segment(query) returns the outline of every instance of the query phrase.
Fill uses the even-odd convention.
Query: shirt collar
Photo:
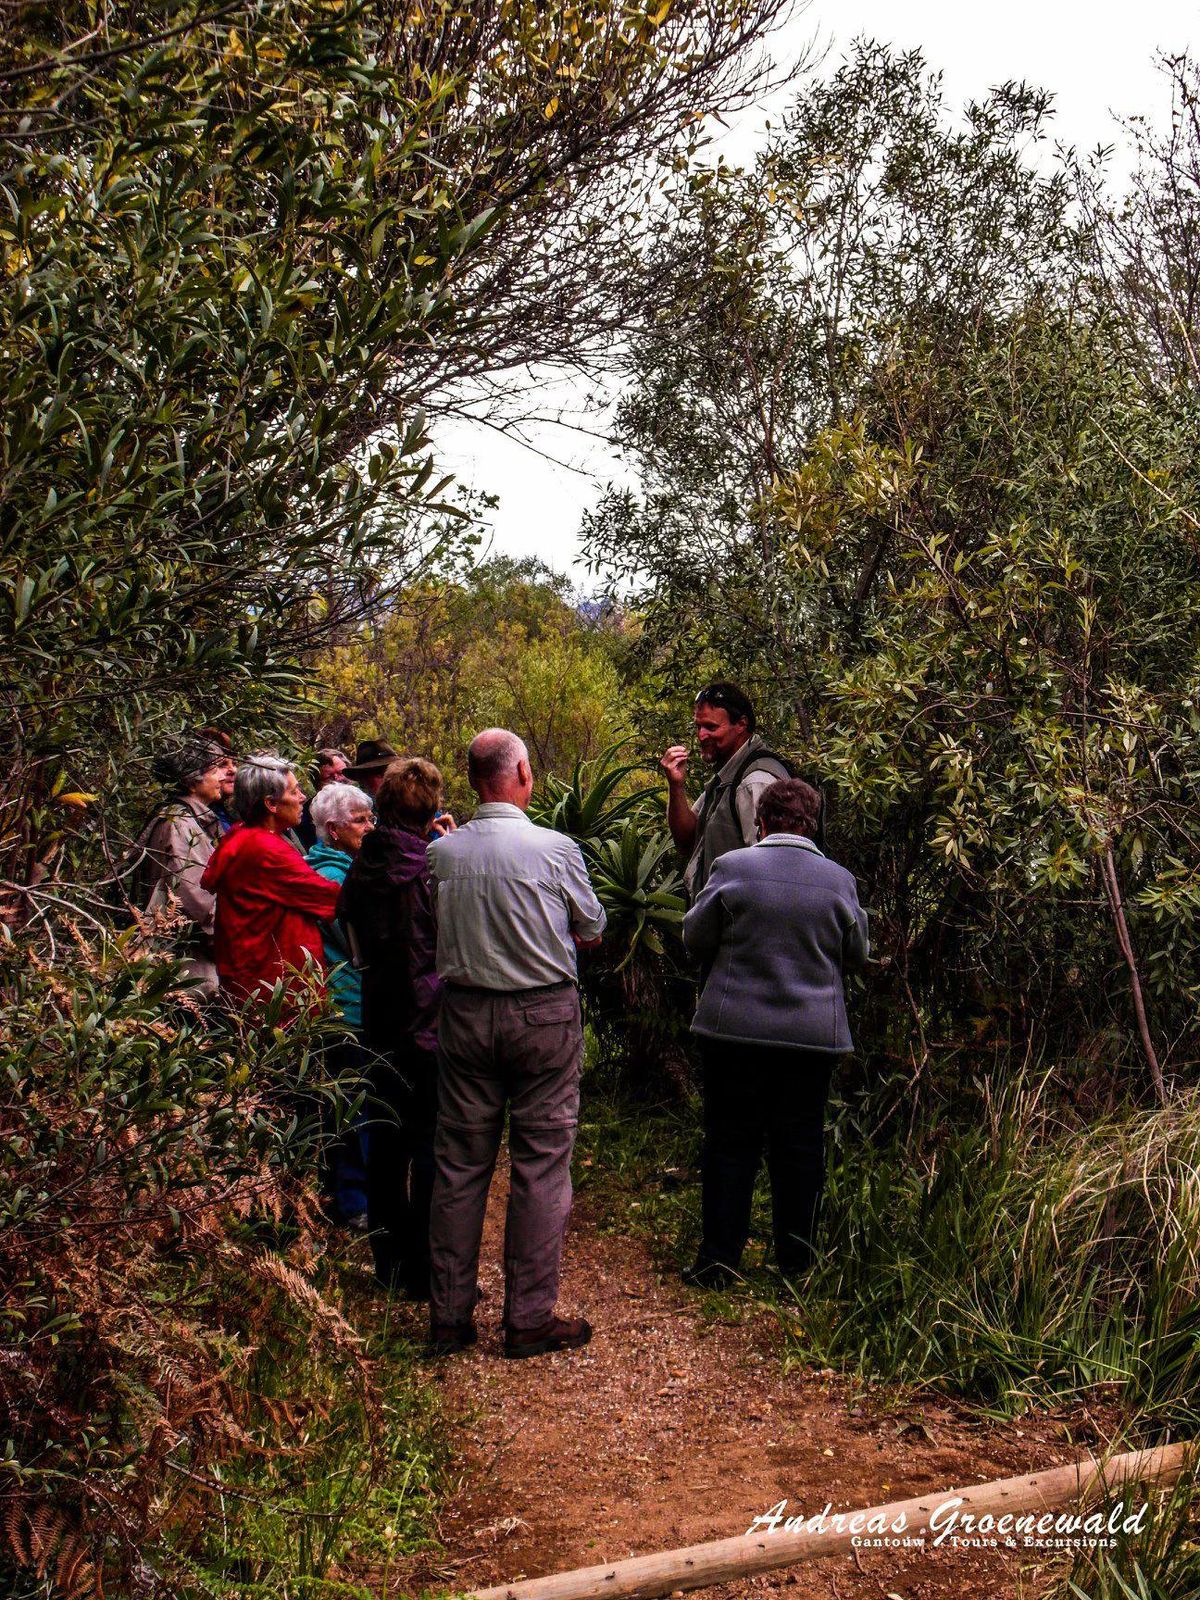
[[[717,776],[720,784],[727,785],[734,775],[738,767],[748,754],[762,746],[763,742],[761,736],[754,734],[732,754],[719,770]]]
[[[823,853],[813,840],[805,836],[783,833],[776,833],[758,841],[755,847],[764,846],[797,846],[823,856]]]
[[[471,820],[513,820],[528,823],[529,819],[522,809],[510,802],[482,802],[475,811]]]
[[[180,802],[194,813],[200,823],[205,825],[218,822],[215,813],[208,803],[191,794],[187,794],[179,797]]]

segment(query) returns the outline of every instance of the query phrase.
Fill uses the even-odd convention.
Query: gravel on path
[[[480,1341],[475,1350],[430,1365],[449,1416],[458,1418],[454,1451],[458,1489],[444,1509],[440,1528],[446,1555],[410,1561],[395,1592],[434,1588],[468,1589],[744,1533],[755,1517],[785,1500],[789,1516],[855,1509],[1064,1463],[1098,1441],[1096,1422],[1081,1412],[1040,1413],[1017,1423],[999,1422],[942,1397],[864,1388],[829,1371],[785,1364],[780,1314],[747,1303],[740,1321],[719,1321],[713,1301],[663,1276],[642,1240],[602,1231],[601,1219],[577,1207],[567,1244],[560,1312],[588,1317],[596,1331],[586,1349],[518,1362],[503,1360],[499,1321],[503,1292],[500,1256],[506,1184],[497,1172],[479,1272],[486,1296],[479,1310]],[[1032,1592],[1028,1551],[863,1549],[705,1592],[718,1597],[787,1595],[793,1600],[915,1600],[952,1595],[967,1600],[1003,1600]]]

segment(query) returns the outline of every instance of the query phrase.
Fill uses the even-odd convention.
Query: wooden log
[[[868,1524],[904,1530],[897,1537],[925,1535],[928,1541],[945,1525],[947,1503],[953,1501],[959,1517],[1039,1514],[1086,1501],[1099,1490],[1110,1491],[1140,1482],[1162,1484],[1177,1478],[1194,1456],[1194,1445],[1178,1444],[1124,1454],[1104,1461],[1095,1457],[1038,1472],[844,1513],[828,1513],[824,1530],[778,1528],[473,1591],[467,1600],[650,1600],[682,1590],[712,1586],[850,1549],[854,1537],[869,1537]],[[817,1508],[803,1508],[806,1521],[817,1521]],[[1137,1509],[1126,1504],[1126,1515]],[[843,1520],[832,1527],[835,1515]]]

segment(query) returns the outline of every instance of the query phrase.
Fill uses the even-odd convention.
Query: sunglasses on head
[[[694,703],[698,707],[702,705],[717,709],[723,709],[736,718],[744,718],[747,714],[746,702],[741,698],[719,689],[710,692],[702,691],[698,694]]]

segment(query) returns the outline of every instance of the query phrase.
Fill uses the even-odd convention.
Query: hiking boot
[[[568,1319],[553,1317],[539,1328],[523,1330],[506,1329],[504,1355],[510,1359],[523,1359],[563,1350],[579,1348],[587,1343],[593,1334],[590,1324],[582,1318]]]
[[[774,1269],[776,1277],[781,1281],[783,1285],[790,1289],[802,1279],[811,1269],[814,1262],[810,1259],[791,1263],[777,1263]]]
[[[463,1324],[442,1324],[431,1322],[427,1353],[435,1357],[443,1357],[462,1351],[476,1344],[478,1336],[474,1322]]]
[[[709,1290],[720,1290],[728,1288],[740,1281],[740,1275],[732,1268],[720,1262],[698,1259],[692,1266],[683,1270],[680,1275],[681,1281],[689,1288]]]

